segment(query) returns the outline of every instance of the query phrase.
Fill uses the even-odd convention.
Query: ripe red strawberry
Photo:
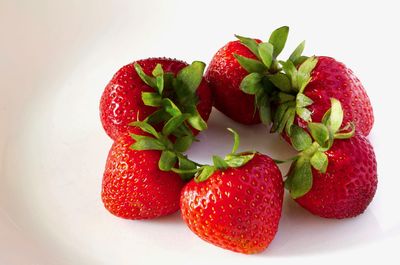
[[[234,251],[248,254],[260,252],[266,249],[275,236],[281,215],[283,196],[283,183],[281,174],[275,162],[267,156],[259,153],[247,153],[235,154],[238,143],[238,137],[235,132],[235,144],[232,153],[228,155],[224,159],[214,156],[214,166],[203,166],[201,172],[183,188],[180,203],[182,215],[185,222],[194,233],[204,240],[220,247]]]
[[[343,123],[346,124],[351,121],[355,124],[357,131],[366,136],[367,136],[372,128],[374,121],[373,110],[368,96],[362,84],[352,71],[343,64],[330,57],[318,56],[317,59],[318,61],[311,73],[311,80],[305,88],[303,93],[314,102],[307,107],[311,112],[311,118],[313,122],[320,122],[324,114],[330,107],[330,98],[335,98],[340,101],[344,110],[344,118]],[[306,129],[307,122],[297,117],[295,123]]]
[[[179,200],[180,192],[184,182],[179,175],[171,171],[161,171],[158,165],[161,154],[161,151],[153,150],[137,151],[129,148],[135,141],[128,135],[120,135],[116,140],[112,146],[107,159],[103,180],[101,196],[105,207],[113,214],[120,217],[128,219],[148,219],[170,214],[179,210]],[[140,130],[131,129],[136,133],[143,134]]]
[[[160,108],[159,107],[147,106],[143,103],[142,96],[142,92],[153,92],[156,90],[144,82],[135,69],[135,63],[138,64],[146,75],[150,75],[159,63],[165,73],[171,73],[175,76],[184,68],[189,64],[175,59],[161,58],[150,58],[148,59],[140,60],[127,65],[121,68],[113,77],[106,87],[101,98],[100,109],[101,121],[106,132],[112,139],[116,139],[119,135],[127,132],[128,123],[138,120],[142,120],[148,117]],[[205,80],[203,80],[197,88],[196,93],[198,100],[197,109],[201,117],[206,121],[210,115],[212,104],[211,92]],[[163,94],[172,99],[180,108],[180,105],[175,100],[175,96],[167,80],[164,80],[165,89]],[[194,130],[194,134],[199,132]]]
[[[313,169],[313,182],[311,190],[303,196],[296,199],[299,204],[313,214],[328,218],[344,218],[353,217],[363,213],[374,197],[377,187],[377,166],[374,151],[369,141],[363,135],[357,134],[351,138],[344,140],[337,140],[329,151],[326,152],[329,159],[329,164],[325,174]]]
[[[255,107],[254,96],[246,94],[240,90],[240,85],[242,80],[248,73],[238,62],[234,55],[237,54],[252,59],[256,59],[256,56],[245,46],[239,41],[230,41],[215,54],[208,67],[205,77],[209,83],[215,99],[214,106],[220,111],[232,119],[243,124],[255,124],[260,123],[259,113]]]
[[[308,132],[293,124],[291,131],[291,142],[293,146],[300,153],[294,158],[285,183],[293,198],[302,206],[314,214],[328,218],[344,218],[353,217],[363,213],[373,198],[377,187],[377,166],[373,148],[367,139],[353,128],[350,132],[348,127],[340,129],[344,115],[339,100],[331,99],[332,106],[322,118],[322,123],[308,123]]]

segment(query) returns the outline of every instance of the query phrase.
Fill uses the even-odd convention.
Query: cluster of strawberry
[[[277,59],[287,41],[288,27],[281,27],[274,31],[267,42],[255,39],[238,36],[236,41],[229,42],[215,54],[204,76],[205,64],[197,61],[189,65],[176,59],[154,58],[137,61],[122,68],[115,74],[103,93],[100,105],[101,119],[104,129],[114,141],[108,156],[102,184],[102,199],[106,208],[114,215],[129,219],[148,219],[170,214],[181,209],[183,219],[190,229],[202,239],[223,248],[242,253],[257,253],[267,248],[277,232],[282,210],[284,187],[288,190],[292,198],[311,213],[326,218],[348,218],[362,214],[373,198],[377,187],[377,166],[373,149],[366,137],[373,126],[373,111],[368,97],[361,83],[345,65],[329,57],[303,55],[304,41],[299,45],[285,62]],[[202,165],[190,159],[185,155],[199,132],[206,129],[212,105],[238,123],[251,124],[264,123],[272,133],[278,133],[297,151],[297,155],[285,161],[278,161],[256,151],[237,153],[240,137],[233,129],[234,144],[231,152],[224,157],[212,156],[212,165]],[[291,162],[291,167],[283,179],[276,163]]]

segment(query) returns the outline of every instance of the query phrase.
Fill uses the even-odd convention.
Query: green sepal
[[[307,122],[311,122],[311,113],[312,115],[311,111],[306,108],[296,108],[296,114],[302,119]]]
[[[302,93],[298,93],[296,96],[296,107],[300,108],[309,106],[310,105],[313,103],[313,100],[306,96]]]
[[[172,168],[172,171],[178,173],[183,180],[188,180],[192,178],[197,171],[197,167],[195,163],[186,157],[182,155],[178,155],[178,163],[179,167],[178,172]]]
[[[292,53],[289,58],[289,60],[295,64],[295,63],[301,56],[304,50],[305,46],[305,41],[302,41],[296,48]]]
[[[163,91],[164,87],[164,72],[162,68],[161,64],[157,64],[155,68],[153,69],[152,74],[154,76],[156,80],[156,84],[157,92],[161,95]]]
[[[157,124],[170,118],[172,116],[163,109],[159,109],[148,116],[144,121],[151,124]]]
[[[236,168],[240,167],[244,165],[250,161],[254,157],[255,153],[254,152],[252,153],[233,154],[230,154],[225,157],[225,161],[228,165],[229,167]]]
[[[185,135],[187,136],[182,136],[177,138],[174,144],[174,150],[176,150],[178,152],[183,152],[187,151],[189,147],[190,147],[194,140],[193,136],[189,135]]]
[[[327,127],[323,124],[322,123],[318,123],[310,122],[312,123],[308,123],[308,127],[311,134],[313,138],[319,145],[324,146],[326,142],[329,138],[329,131]]]
[[[274,118],[274,122],[272,128],[271,127],[271,132],[276,132],[278,128],[283,121],[282,121],[288,108],[291,107],[292,103],[293,102],[285,102],[287,103],[280,104],[277,108],[275,112]]]
[[[290,137],[292,146],[293,146],[295,150],[300,151],[302,151],[310,147],[312,143],[312,140],[310,136],[305,130],[300,127],[296,125],[292,125]]]
[[[356,130],[354,123],[350,122],[347,126],[338,132],[334,134],[334,138],[337,139],[348,139],[355,135],[355,128]]]
[[[305,88],[311,80],[311,73],[312,71],[315,67],[318,61],[317,57],[313,56],[305,60],[299,67],[297,73],[297,87],[299,92],[301,93],[303,92]]]
[[[180,115],[174,116],[169,119],[165,124],[162,130],[163,135],[167,136],[171,134],[173,132],[188,118],[189,114],[182,114]]]
[[[273,52],[274,48],[272,44],[267,42],[266,44],[265,42],[263,43],[258,44],[258,53],[262,62],[268,69],[270,68],[273,61]]]
[[[280,93],[277,93],[274,99],[280,104],[292,101],[293,101],[297,98],[293,95],[282,92],[278,92]]]
[[[293,62],[289,60],[287,61],[281,61],[282,68],[285,73],[290,81],[291,87],[292,88],[293,88],[297,91],[298,91],[297,82],[297,78],[298,72],[296,67],[293,63]]]
[[[283,92],[290,93],[292,90],[291,82],[288,76],[282,73],[276,73],[278,74],[270,75],[269,74],[268,79],[278,88]]]
[[[142,100],[145,105],[147,106],[158,107],[162,105],[162,96],[156,93],[150,92],[142,92],[141,95]]]
[[[297,60],[293,62],[296,67],[300,66],[300,65],[306,61],[309,57],[307,56],[300,56]]]
[[[135,69],[140,78],[141,78],[143,82],[150,86],[150,87],[155,88],[157,87],[156,82],[156,78],[149,76],[146,74],[144,72],[141,66],[137,63],[135,63],[134,66]]]
[[[256,40],[251,38],[241,36],[237,35],[235,35],[236,38],[240,40],[240,42],[248,48],[257,58],[261,59],[258,52],[258,44]]]
[[[182,114],[181,110],[180,110],[172,100],[168,98],[164,98],[162,101],[162,105],[167,113],[168,113],[172,116],[177,116]]]
[[[233,134],[234,138],[234,142],[231,152],[231,154],[235,154],[240,144],[240,137],[238,133],[234,130],[231,128],[227,128],[228,132],[229,131]]]
[[[138,150],[165,150],[166,148],[164,144],[159,140],[151,137],[137,135],[131,134],[132,138],[136,141],[135,143],[131,145],[131,149]]]
[[[234,56],[241,66],[249,73],[254,73],[252,72],[260,73],[264,73],[266,70],[266,68],[264,64],[257,60],[248,58],[237,54],[234,54]]]
[[[207,124],[201,116],[195,106],[188,111],[190,114],[191,115],[187,118],[187,122],[195,129],[199,131],[203,131],[203,130],[207,129]]]
[[[311,165],[317,170],[322,173],[325,173],[327,169],[328,163],[328,159],[327,155],[323,152],[318,151],[314,153],[310,160]]]
[[[275,58],[280,54],[284,47],[288,36],[289,31],[289,27],[285,26],[284,26],[282,27],[281,27],[272,32],[268,42],[273,45],[274,48],[273,53],[274,58]]]
[[[214,166],[218,169],[222,170],[226,170],[229,166],[225,160],[219,156],[215,155],[212,157]]]
[[[313,180],[312,175],[311,164],[309,160],[302,157],[299,157],[294,163],[292,167],[286,180],[285,186],[288,188],[292,198],[296,199],[302,196],[308,192],[312,187]]]
[[[178,97],[184,93],[195,94],[196,91],[202,80],[205,67],[205,63],[198,61],[194,61],[191,65],[187,66],[179,71],[177,75],[176,79],[180,84],[184,88],[179,91],[176,91],[178,95]]]
[[[263,75],[262,75],[258,73],[250,73],[242,79],[240,86],[240,89],[244,92],[248,94],[254,95],[258,91],[262,90],[263,88],[262,83]]]
[[[159,134],[155,129],[155,128],[148,123],[144,121],[135,121],[130,123],[129,122],[129,126],[139,127],[141,130],[150,134],[157,138],[160,138]]]
[[[259,108],[259,113],[260,119],[263,124],[267,126],[271,126],[270,125],[272,121],[272,114],[271,107],[269,101],[265,100],[265,104],[260,105]]]
[[[199,169],[199,173],[194,177],[194,180],[197,182],[201,182],[205,181],[215,172],[216,168],[213,166],[205,165],[207,166],[204,166]]]
[[[322,120],[325,125],[329,127],[332,132],[335,133],[339,130],[342,124],[343,120],[344,113],[343,112],[340,101],[334,98],[331,98],[331,107],[325,114]]]
[[[177,161],[177,157],[175,153],[169,150],[163,150],[161,154],[158,165],[160,170],[165,171],[169,171],[173,168]]]

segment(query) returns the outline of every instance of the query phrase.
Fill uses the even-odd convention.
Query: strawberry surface
[[[273,160],[267,156],[257,153],[248,163],[238,168],[229,168],[224,171],[217,170],[204,182],[196,183],[193,179],[183,188],[180,202],[183,219],[192,231],[204,240],[223,248],[238,252],[249,254],[259,252],[267,248],[277,231],[282,208],[283,188],[281,173]]]

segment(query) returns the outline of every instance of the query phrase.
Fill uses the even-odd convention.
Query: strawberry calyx
[[[186,115],[186,122],[175,132],[181,134],[190,130],[189,125],[199,131],[207,129],[207,124],[200,115],[196,107],[198,100],[196,92],[202,80],[205,67],[205,63],[198,61],[194,62],[180,70],[175,77],[173,73],[164,72],[161,64],[157,64],[152,72],[152,76],[146,74],[138,63],[134,64],[135,70],[144,83],[155,89],[155,92],[142,92],[142,100],[145,105],[160,108],[144,120],[154,125],[159,123],[168,121],[172,117]]]
[[[177,137],[174,142],[170,139],[169,135],[179,128],[188,116],[187,114],[179,116],[175,116],[171,118],[167,122],[159,133],[156,129],[146,121],[137,121],[130,123],[130,126],[138,127],[138,128],[150,135],[129,134],[136,142],[130,146],[134,150],[157,150],[161,151],[161,155],[158,164],[160,170],[165,171],[171,171],[178,163],[179,169],[188,170],[197,169],[197,164],[189,159],[183,154],[191,145],[195,138],[193,135],[188,135],[181,137]],[[180,177],[184,180],[188,180],[191,176],[183,172]]]
[[[329,160],[326,151],[330,150],[333,144],[335,139],[347,139],[352,137],[355,132],[355,125],[351,123],[342,128],[343,114],[343,110],[340,103],[337,99],[331,98],[331,108],[325,114],[320,123],[309,122],[307,130],[295,125],[291,125],[291,132],[290,137],[292,146],[299,152],[294,158],[287,160],[292,162],[290,169],[286,176],[285,185],[294,199],[298,198],[306,194],[312,188],[312,168],[321,173],[326,173]]]
[[[202,182],[207,180],[215,171],[219,170],[224,171],[230,168],[238,168],[244,165],[250,161],[254,156],[256,152],[252,151],[237,153],[237,150],[239,146],[240,140],[239,134],[231,128],[227,129],[233,134],[234,138],[234,144],[230,153],[223,158],[219,156],[215,155],[212,157],[213,163],[212,165],[206,165],[196,164],[197,168],[187,170],[183,169],[172,168],[172,172],[173,171],[180,174],[187,174],[193,176],[196,182]]]

